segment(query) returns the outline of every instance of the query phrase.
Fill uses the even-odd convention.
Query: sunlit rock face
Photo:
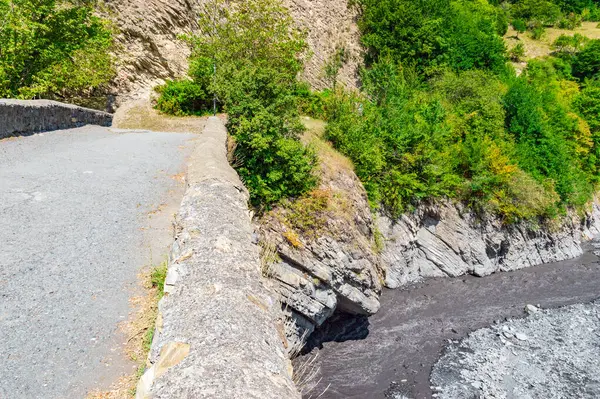
[[[105,15],[113,21],[118,30],[117,41],[118,74],[113,83],[113,91],[122,100],[130,98],[146,97],[152,94],[152,89],[166,80],[185,76],[187,69],[187,60],[190,53],[187,45],[179,39],[181,34],[196,32],[199,13],[210,11],[210,7],[204,6],[209,1],[201,0],[140,0],[124,1],[108,0]],[[358,86],[358,68],[362,60],[362,51],[359,42],[359,31],[355,22],[358,11],[349,7],[346,0],[329,1],[325,0],[284,0],[299,28],[307,31],[307,40],[310,50],[306,57],[306,66],[301,78],[309,83],[314,89],[322,89],[332,86],[332,81],[325,76],[324,67],[340,49],[344,50],[344,63],[338,74],[338,82],[350,88]]]

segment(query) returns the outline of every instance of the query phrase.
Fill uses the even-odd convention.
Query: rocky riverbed
[[[524,319],[512,320],[476,331],[463,340],[452,344],[434,367],[431,378],[435,397],[444,399],[479,398],[544,398],[548,399],[571,398],[600,398],[600,300],[589,304],[579,304],[555,310],[539,310],[531,305],[527,307],[531,315]]]
[[[314,367],[319,368],[315,387],[307,397],[334,398],[430,398],[434,393],[431,388],[430,377],[433,367],[449,343],[454,345],[473,331],[513,318],[521,318],[527,315],[524,310],[527,304],[539,305],[544,309],[591,302],[600,297],[600,258],[589,247],[584,255],[576,259],[478,278],[469,276],[451,279],[443,278],[428,280],[403,290],[386,290],[381,297],[381,310],[369,318],[362,316],[349,317],[339,314],[315,331],[309,343],[308,353],[296,361],[302,363],[315,356]],[[516,333],[534,337],[533,333],[526,330],[521,331],[514,327],[512,341],[517,340]],[[490,334],[498,340],[495,344],[504,345],[494,332]],[[585,344],[590,351],[599,347]],[[568,330],[568,324],[563,324],[561,328]],[[587,324],[582,322],[585,328],[594,328]],[[581,375],[568,374],[577,379]],[[585,335],[583,327],[578,334]]]

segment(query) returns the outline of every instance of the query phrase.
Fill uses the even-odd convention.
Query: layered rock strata
[[[280,310],[279,304],[265,287],[261,276],[258,247],[252,243],[253,230],[247,206],[248,194],[234,170],[228,165],[226,157],[226,131],[221,122],[213,116],[208,122],[191,159],[188,174],[188,187],[176,220],[176,235],[171,254],[165,286],[165,295],[159,304],[159,314],[149,360],[151,365],[139,382],[136,398],[209,398],[213,399],[252,398],[261,399],[300,398],[291,378],[291,367],[284,344],[283,330],[276,328]]]
[[[293,322],[288,327],[287,334],[293,347],[299,337],[302,342],[336,311],[359,315],[371,315],[378,311],[382,277],[374,237],[375,226],[364,188],[352,170],[352,164],[324,143],[320,142],[321,174],[321,185],[306,197],[293,204],[284,205],[265,215],[259,222],[260,241],[268,252],[270,247],[276,255],[266,272],[275,283],[275,291],[279,293],[285,310]]]
[[[461,205],[446,201],[428,205],[422,205],[414,212],[394,221],[384,216],[378,218],[378,227],[385,240],[385,247],[381,255],[386,272],[385,283],[388,288],[395,288],[428,277],[455,277],[466,274],[484,276],[501,271],[507,271],[574,258],[582,254],[582,242],[589,240],[600,232],[600,207],[595,202],[588,213],[582,217],[572,212],[555,226],[537,226],[524,222],[506,226],[499,218],[488,215],[483,219]]]
[[[289,318],[287,334],[290,341],[302,342],[337,311],[358,315],[370,315],[378,310],[381,285],[391,288],[398,288],[425,278],[438,277],[456,277],[467,274],[481,276],[574,258],[583,253],[582,244],[600,233],[600,207],[595,201],[585,216],[571,212],[560,220],[537,226],[529,222],[506,225],[500,218],[489,215],[479,216],[461,204],[444,201],[419,206],[415,211],[393,220],[381,214],[373,216],[363,188],[348,160],[323,143],[317,146],[321,163],[321,186],[305,198],[275,209],[259,221],[259,235],[262,242],[273,246],[278,258],[267,272],[272,279]],[[315,198],[327,197],[327,206],[315,207]],[[314,220],[306,226],[309,213]]]

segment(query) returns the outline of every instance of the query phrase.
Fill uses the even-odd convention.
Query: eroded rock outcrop
[[[536,226],[528,221],[507,226],[498,216],[476,214],[462,204],[445,201],[421,205],[413,212],[393,220],[381,214],[373,217],[364,190],[349,161],[320,139],[315,142],[321,162],[321,186],[308,196],[284,205],[270,212],[259,220],[258,231],[263,247],[273,252],[265,274],[269,275],[291,321],[287,327],[288,340],[302,342],[337,311],[360,315],[371,315],[379,309],[379,296],[382,284],[390,288],[396,288],[429,277],[456,277],[467,274],[481,276],[574,258],[582,254],[582,243],[600,234],[600,206],[595,202],[584,216],[569,211],[569,215],[545,225]]]
[[[582,254],[582,242],[590,239],[600,232],[600,207],[595,202],[589,212],[582,217],[573,212],[551,226],[536,226],[526,222],[506,226],[499,218],[488,215],[482,218],[460,204],[453,204],[446,201],[421,206],[413,213],[404,215],[398,220],[393,221],[383,215],[378,218],[378,227],[385,240],[385,247],[381,255],[386,272],[385,285],[393,288],[428,277],[455,277],[466,274],[484,276],[500,271],[508,271],[573,258]]]
[[[142,0],[124,1],[107,0],[106,5],[109,11],[107,16],[111,19],[118,29],[117,42],[117,76],[113,82],[114,90],[119,96],[121,101],[128,98],[148,97],[154,87],[169,79],[184,76],[187,70],[187,59],[190,53],[187,45],[178,39],[179,35],[196,30],[200,0]]]
[[[359,86],[358,72],[363,59],[363,49],[360,43],[360,33],[356,20],[358,16],[358,8],[349,6],[348,0],[283,0],[298,26],[306,30],[308,34],[307,40],[311,53],[306,63],[303,77],[314,89],[322,89],[329,88],[332,82],[328,81],[324,72],[324,66],[329,63],[338,51],[344,51],[344,61],[338,76],[338,81],[351,89]]]
[[[268,213],[260,220],[258,229],[264,252],[273,251],[273,259],[266,259],[268,270],[264,270],[272,279],[286,311],[294,322],[288,326],[288,339],[306,338],[337,310],[351,314],[370,315],[378,311],[382,277],[374,239],[374,222],[367,200],[365,191],[348,161],[323,142],[318,142],[321,161],[321,182],[319,187],[305,198],[284,205]]]

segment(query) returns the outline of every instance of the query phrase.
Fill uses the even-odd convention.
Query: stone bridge
[[[291,368],[275,320],[281,307],[262,285],[257,245],[252,244],[253,231],[247,206],[248,194],[226,158],[226,131],[221,120],[215,117],[199,122],[197,132],[179,133],[111,128],[112,115],[55,102],[0,100],[0,296],[0,351],[6,355],[0,366],[0,398],[81,398],[94,389],[106,389],[123,374],[131,374],[133,365],[121,351],[128,338],[118,329],[132,311],[129,301],[140,293],[138,274],[142,268],[158,264],[168,257],[169,269],[148,365],[137,389],[137,398],[299,398],[290,375]],[[172,217],[177,214],[174,230]]]

